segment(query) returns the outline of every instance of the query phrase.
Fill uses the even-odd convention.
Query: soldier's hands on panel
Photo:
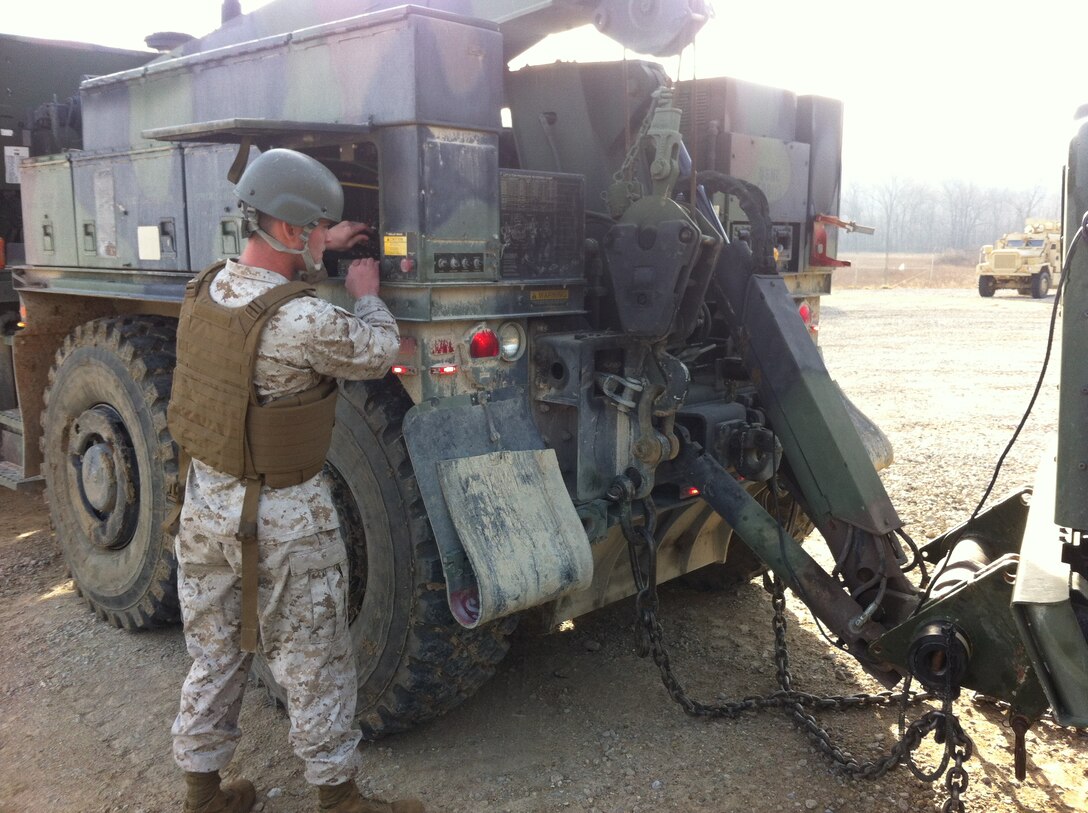
[[[345,287],[348,293],[355,299],[369,295],[377,295],[379,288],[379,265],[376,259],[370,258],[362,258],[352,262],[348,269],[345,280]]]
[[[326,250],[339,251],[347,251],[362,243],[369,242],[373,230],[370,224],[345,220],[329,228],[327,233]]]

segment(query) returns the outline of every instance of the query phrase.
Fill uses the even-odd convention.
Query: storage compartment
[[[184,146],[184,164],[188,219],[190,266],[193,270],[202,269],[223,258],[237,258],[244,247],[246,238],[244,220],[234,193],[234,186],[226,177],[238,150],[236,145],[188,144]],[[253,160],[257,152],[255,148],[248,159]]]
[[[78,265],[93,268],[139,268],[149,270],[180,270],[189,268],[188,242],[186,230],[185,195],[182,150],[175,145],[126,153],[78,154],[72,158],[72,172],[75,195],[75,230]]]
[[[200,122],[238,118],[368,125],[376,127],[407,122],[450,123],[498,131],[501,105],[502,38],[494,24],[452,18],[441,11],[403,7],[183,57],[158,61],[142,68],[87,82],[82,86],[85,146],[89,149],[115,149],[147,142],[140,134],[147,130]]]
[[[26,260],[29,264],[48,266],[74,266],[80,264],[77,259],[75,221],[72,207],[73,187],[71,163],[67,155],[30,159],[21,166],[22,203]]]

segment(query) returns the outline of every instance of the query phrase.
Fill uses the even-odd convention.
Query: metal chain
[[[763,578],[772,599],[777,677],[780,689],[770,695],[751,695],[738,700],[709,705],[690,698],[674,673],[657,613],[656,566],[658,543],[656,539],[656,513],[651,499],[642,500],[644,524],[634,526],[630,499],[619,500],[621,526],[626,537],[636,589],[636,649],[642,658],[649,654],[658,666],[662,682],[672,698],[691,716],[734,719],[744,713],[773,708],[782,708],[841,773],[857,778],[877,779],[903,761],[917,778],[933,783],[944,773],[949,797],[944,809],[945,813],[966,811],[960,798],[969,780],[963,764],[973,753],[973,743],[963,730],[952,708],[952,691],[945,691],[941,709],[931,709],[901,730],[901,737],[885,756],[863,763],[839,745],[806,709],[818,710],[884,707],[900,701],[904,708],[937,697],[933,693],[904,691],[821,696],[793,689],[786,635],[785,590],[780,578]],[[928,773],[916,766],[912,754],[930,733],[946,747],[938,768]],[[953,767],[945,771],[951,760]]]
[[[969,780],[967,772],[963,765],[973,752],[973,744],[968,737],[966,744],[957,744],[953,751],[953,767],[949,769],[946,775],[945,784],[949,796],[942,808],[943,813],[965,813],[966,807],[960,796],[966,791]]]

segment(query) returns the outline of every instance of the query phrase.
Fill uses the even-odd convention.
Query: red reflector
[[[701,492],[697,487],[691,486],[686,488],[682,492],[684,497],[689,498],[699,496]]]
[[[469,349],[471,357],[476,358],[483,358],[498,357],[500,350],[500,345],[499,340],[495,332],[489,329],[484,329],[474,334],[470,341]]]
[[[799,308],[799,313],[801,318],[806,325],[810,324],[812,319],[812,311],[807,302],[802,302]]]
[[[458,371],[458,367],[455,365],[435,365],[430,368],[431,375],[455,375]]]

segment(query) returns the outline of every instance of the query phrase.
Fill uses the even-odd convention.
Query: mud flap
[[[588,540],[564,486],[553,450],[502,452],[438,462],[439,478],[451,517],[477,581],[479,612],[457,620],[468,627],[549,601],[571,591],[590,586],[593,566]]]
[[[592,559],[589,542],[564,483],[554,451],[546,449],[529,414],[525,395],[516,390],[477,396],[463,396],[419,404],[407,413],[403,429],[418,483],[441,556],[451,611],[458,622],[469,629],[506,615],[553,600],[569,592],[587,588],[592,580]]]

